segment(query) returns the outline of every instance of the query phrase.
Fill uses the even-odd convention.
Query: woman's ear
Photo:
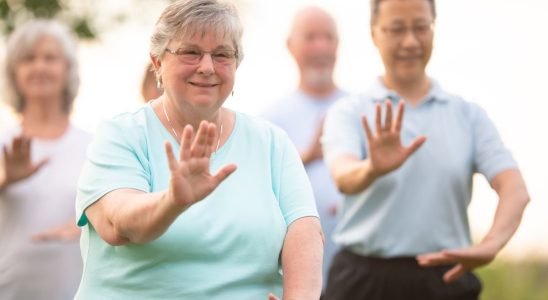
[[[152,65],[154,68],[154,73],[157,74],[160,72],[161,66],[161,62],[160,58],[155,56],[151,53],[149,53],[149,54],[151,61]]]

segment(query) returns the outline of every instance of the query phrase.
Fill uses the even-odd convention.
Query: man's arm
[[[515,233],[521,221],[526,206],[530,199],[522,176],[519,170],[512,169],[503,171],[498,174],[491,180],[490,184],[499,196],[499,200],[493,222],[491,228],[479,244],[467,248],[452,250],[446,250],[439,252],[421,255],[416,258],[421,266],[431,266],[447,264],[456,264],[453,268],[444,274],[444,281],[451,282],[457,279],[467,271],[490,263]]]

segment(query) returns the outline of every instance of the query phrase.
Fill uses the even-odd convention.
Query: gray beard
[[[303,80],[306,85],[315,88],[321,88],[332,83],[332,70],[326,70],[328,69],[324,70],[307,70],[303,72]]]

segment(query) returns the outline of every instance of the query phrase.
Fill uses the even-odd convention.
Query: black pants
[[[328,276],[326,290],[321,300],[436,300],[477,300],[481,291],[481,283],[473,273],[468,272],[453,283],[447,284],[443,282],[443,274],[452,266],[422,267],[418,265],[414,257],[408,257],[384,259],[380,258],[364,257],[343,249],[334,258]]]

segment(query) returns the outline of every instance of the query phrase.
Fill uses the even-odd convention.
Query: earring
[[[162,89],[163,87],[162,81],[160,76],[159,78],[158,76],[156,83],[157,89]]]
[[[234,96],[234,89],[231,93],[232,96]]]

